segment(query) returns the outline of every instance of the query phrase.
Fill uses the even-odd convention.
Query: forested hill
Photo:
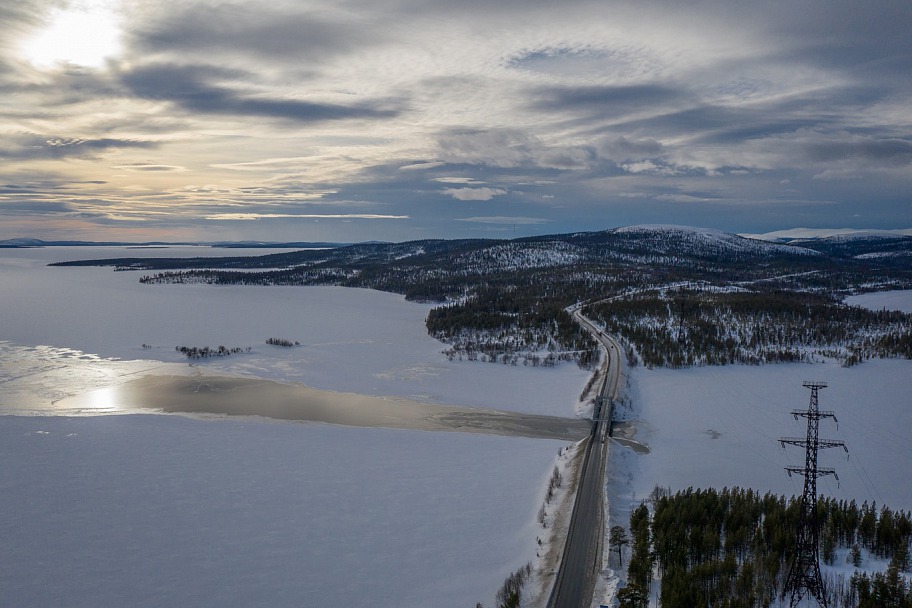
[[[523,266],[543,267],[616,261],[630,263],[662,263],[684,266],[689,260],[716,261],[728,264],[764,259],[797,257],[820,254],[813,248],[820,245],[820,240],[806,247],[785,245],[749,239],[720,231],[672,226],[634,226],[603,231],[550,235],[507,240],[475,239],[423,240],[400,243],[369,243],[326,249],[297,251],[263,256],[179,258],[126,258],[65,262],[56,265],[104,265],[143,270],[217,268],[280,268],[304,265],[327,264],[362,267],[377,263],[400,263],[445,265],[457,271],[462,266],[486,265],[486,271],[510,270]],[[839,258],[851,257],[851,252],[833,252]]]
[[[441,303],[427,318],[429,332],[452,345],[451,355],[514,363],[573,359],[586,366],[594,360],[594,344],[572,321],[565,307],[578,302],[592,302],[591,313],[627,340],[632,358],[659,365],[779,361],[805,357],[804,346],[849,357],[852,336],[874,341],[889,333],[891,340],[870,351],[884,357],[902,353],[906,341],[906,316],[882,322],[863,313],[839,314],[841,295],[852,292],[912,287],[912,265],[896,262],[912,255],[912,237],[819,239],[799,244],[772,243],[707,229],[672,226],[635,226],[600,231],[530,237],[510,240],[464,239],[360,244],[330,249],[297,251],[255,257],[187,258],[126,258],[60,263],[64,265],[105,265],[120,270],[147,270],[140,280],[145,283],[202,283],[256,285],[336,285],[370,288],[404,294],[408,299]],[[762,326],[764,301],[789,311],[774,317],[788,324],[788,332],[745,332],[738,328]],[[812,315],[824,315],[830,319],[853,319],[856,329],[830,322],[823,340]],[[738,301],[710,294],[734,290],[742,293]],[[728,319],[740,327],[713,326],[713,318]],[[648,332],[638,325],[640,316],[650,319]],[[724,354],[701,352],[724,348]]]
[[[875,260],[882,265],[890,265],[898,267],[912,268],[912,237],[875,234],[867,234],[829,237],[825,239],[819,239],[795,241],[791,244],[814,250],[830,256],[842,258],[850,258],[862,260]]]

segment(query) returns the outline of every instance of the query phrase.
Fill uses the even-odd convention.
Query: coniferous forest
[[[659,577],[658,594],[663,608],[710,606],[717,608],[750,608],[771,606],[781,597],[788,571],[795,555],[795,532],[800,510],[800,499],[760,493],[747,489],[689,489],[675,494],[656,488],[648,507],[646,503],[633,510],[630,517],[631,553],[627,571],[627,585],[618,595],[621,608],[645,608],[654,573]],[[910,555],[912,536],[912,518],[908,512],[898,511],[865,502],[861,504],[820,497],[817,502],[822,563],[836,566],[838,560],[847,561],[851,576],[824,573],[824,583],[831,608],[912,608],[912,588],[907,578],[912,562]],[[865,559],[887,560],[886,572],[864,573]]]
[[[586,315],[603,323],[609,333],[621,337],[635,349],[641,361],[647,366],[680,368],[698,365],[755,364],[813,360],[820,357],[834,357],[849,367],[867,359],[897,356],[912,359],[912,315],[894,311],[873,311],[843,304],[831,294],[756,287],[751,291],[683,288],[641,292],[592,304],[586,308]]]
[[[63,265],[108,265],[118,270],[153,271],[139,278],[142,283],[206,283],[224,285],[334,285],[369,288],[403,294],[407,299],[435,303],[427,318],[427,332],[448,344],[447,356],[488,362],[551,366],[569,360],[589,369],[598,358],[595,342],[572,321],[566,307],[586,303],[585,312],[625,342],[632,362],[671,367],[741,363],[756,364],[834,358],[849,366],[873,357],[912,357],[912,314],[869,311],[842,303],[845,295],[878,290],[912,288],[912,237],[831,238],[782,244],[757,241],[722,232],[670,227],[632,227],[603,231],[502,240],[464,239],[361,244],[331,249],[309,250],[250,257],[198,258],[129,258],[67,262]]]

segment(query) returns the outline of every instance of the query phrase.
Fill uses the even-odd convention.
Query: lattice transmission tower
[[[819,563],[819,529],[817,513],[817,479],[829,475],[838,478],[834,469],[818,467],[818,450],[822,448],[841,447],[849,452],[843,441],[818,438],[819,421],[823,418],[836,418],[833,411],[819,411],[818,390],[827,386],[826,382],[804,382],[803,386],[812,390],[808,410],[795,410],[791,413],[797,421],[799,417],[808,419],[806,438],[783,437],[779,440],[783,448],[788,444],[805,448],[805,467],[790,466],[786,468],[790,476],[794,473],[804,476],[804,487],[801,501],[796,540],[796,556],[789,572],[782,595],[783,599],[790,594],[790,607],[795,608],[805,596],[813,596],[822,608],[828,608]]]

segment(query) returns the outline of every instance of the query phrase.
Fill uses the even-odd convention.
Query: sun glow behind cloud
[[[21,49],[26,60],[36,67],[44,69],[65,65],[93,68],[102,67],[106,60],[117,55],[121,46],[121,35],[118,17],[111,2],[103,0],[88,0],[74,3],[51,14],[46,26],[24,42]]]
[[[515,1],[461,6],[447,2],[395,3],[274,0],[19,0],[0,2],[0,131],[0,237],[115,240],[144,231],[143,241],[174,238],[289,240],[398,240],[475,235],[501,223],[526,234],[587,229],[634,223],[679,223],[755,233],[800,224],[891,228],[912,225],[908,199],[912,162],[908,77],[912,45],[901,26],[912,16],[912,3],[897,2],[859,12],[852,0],[817,0],[780,10],[715,0],[692,7],[673,2],[571,0],[561,5]]]

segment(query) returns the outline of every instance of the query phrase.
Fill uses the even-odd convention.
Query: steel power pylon
[[[838,481],[835,469],[818,467],[818,449],[823,448],[840,447],[848,451],[843,441],[819,439],[818,434],[819,421],[823,418],[836,418],[833,411],[820,411],[818,404],[818,390],[827,386],[826,382],[804,382],[803,386],[812,390],[808,410],[794,410],[792,414],[796,420],[800,417],[807,418],[807,433],[804,439],[787,437],[781,438],[780,442],[783,447],[787,444],[805,448],[805,467],[790,466],[786,468],[790,476],[794,473],[804,475],[804,486],[801,502],[797,533],[796,547],[797,553],[788,575],[782,598],[790,593],[790,607],[795,608],[806,595],[812,595],[823,608],[828,608],[819,565],[819,529],[817,515],[817,478],[833,474]]]

